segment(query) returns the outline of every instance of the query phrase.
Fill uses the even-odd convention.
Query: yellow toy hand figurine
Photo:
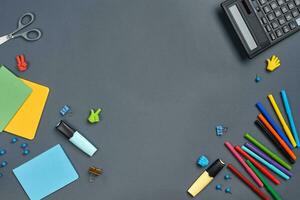
[[[280,61],[278,57],[274,55],[272,55],[272,57],[268,59],[267,60],[267,70],[271,72],[272,72],[280,66]]]

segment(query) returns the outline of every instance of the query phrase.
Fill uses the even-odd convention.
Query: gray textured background
[[[18,38],[0,46],[0,61],[20,76],[50,87],[50,94],[36,138],[29,142],[31,153],[27,158],[22,156],[18,145],[9,144],[12,135],[1,134],[0,145],[8,150],[7,154],[0,160],[7,160],[9,164],[3,171],[4,177],[0,178],[1,199],[26,199],[27,197],[10,170],[58,143],[62,145],[80,175],[80,179],[48,197],[47,199],[104,200],[174,200],[191,199],[185,191],[202,171],[195,163],[199,155],[204,154],[212,161],[219,157],[227,162],[231,162],[242,170],[240,166],[222,144],[226,139],[236,144],[244,144],[243,133],[248,131],[254,134],[270,147],[275,149],[253,125],[258,110],[253,106],[258,99],[273,113],[266,98],[267,92],[272,92],[281,105],[279,92],[283,87],[287,90],[295,115],[296,123],[300,124],[299,65],[299,33],[284,41],[252,60],[246,59],[240,44],[228,23],[219,5],[222,1],[210,0],[65,0],[42,1],[34,0],[19,1],[15,0],[2,0],[0,16],[0,36],[15,29],[18,18],[27,10],[36,13],[36,22],[30,27],[37,27],[43,30],[43,36],[39,41],[31,43]],[[65,117],[101,149],[94,157],[89,158],[53,130],[60,117],[58,111],[65,104],[70,104],[73,114]],[[223,178],[227,168],[195,199],[257,199],[255,195],[235,177],[227,183]],[[295,164],[293,171],[295,176],[290,180],[275,189],[286,199],[294,199],[299,194],[300,174],[300,164]],[[283,66],[273,73],[266,73],[264,60],[273,54],[279,55]],[[86,121],[90,108],[103,107],[103,117],[101,123],[90,126]],[[15,56],[23,52],[30,63],[30,69],[23,74],[16,71]],[[92,184],[88,182],[87,168],[93,164],[104,169],[105,173]],[[222,137],[216,137],[214,127],[220,123],[229,126],[229,132]],[[214,189],[217,183],[232,187],[232,196]],[[254,83],[256,73],[263,77],[260,83]]]

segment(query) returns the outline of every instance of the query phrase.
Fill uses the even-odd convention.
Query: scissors
[[[18,25],[17,29],[11,33],[8,34],[4,36],[0,37],[0,45],[14,38],[21,37],[28,41],[34,41],[38,40],[42,36],[42,32],[38,29],[32,29],[28,31],[26,31],[22,33],[17,33],[21,30],[33,23],[35,19],[35,17],[33,13],[32,13],[29,12],[24,14],[19,18]],[[23,22],[25,18],[29,18],[29,21],[25,23],[23,23]]]

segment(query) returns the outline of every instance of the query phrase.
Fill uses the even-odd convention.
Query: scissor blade
[[[10,39],[7,34],[6,36],[5,34],[5,36],[0,37],[0,45],[1,45]]]

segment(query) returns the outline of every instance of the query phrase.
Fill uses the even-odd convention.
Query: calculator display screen
[[[257,48],[257,44],[255,41],[242,16],[236,5],[231,5],[233,6],[229,7],[229,10],[236,24],[242,35],[244,39],[247,44],[248,47],[251,51]]]

